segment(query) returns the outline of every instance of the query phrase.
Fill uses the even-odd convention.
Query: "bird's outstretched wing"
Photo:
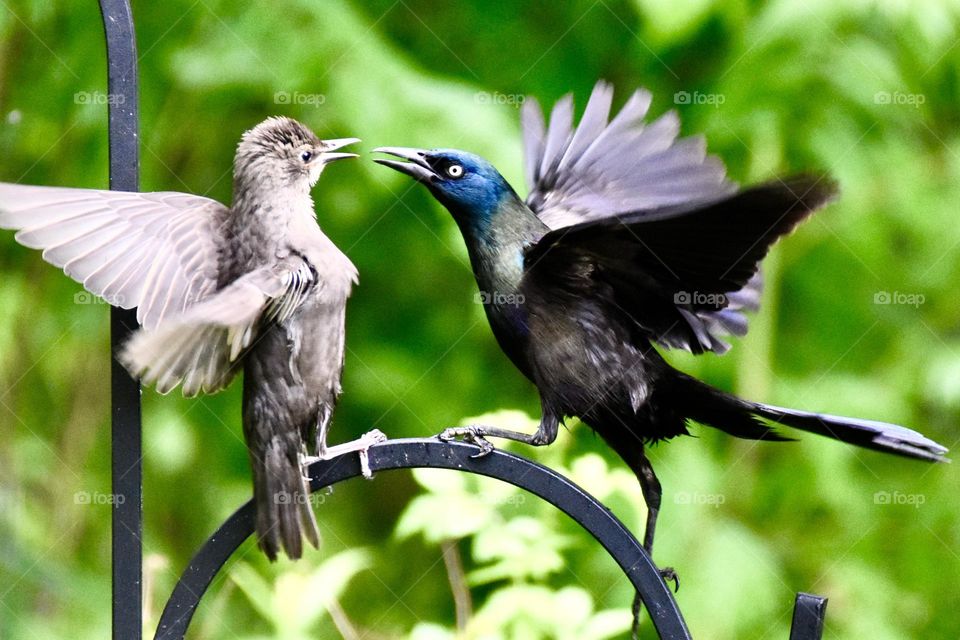
[[[118,356],[133,376],[139,376],[144,384],[153,385],[159,393],[167,393],[183,382],[183,395],[190,397],[200,392],[213,393],[225,387],[237,371],[243,355],[254,343],[265,328],[288,319],[301,305],[310,291],[319,284],[309,263],[296,256],[275,265],[252,271],[191,307],[182,315],[167,319],[154,330],[141,329],[131,337]]]
[[[163,318],[179,314],[215,289],[217,280],[219,225],[229,211],[225,206],[209,198],[173,192],[140,193],[86,189],[30,186],[0,183],[0,228],[15,229],[17,241],[28,247],[43,250],[44,259],[57,266],[91,292],[122,308],[138,307],[137,320],[148,329],[158,326]]]
[[[714,199],[735,192],[736,185],[727,180],[722,161],[706,154],[705,140],[700,136],[678,139],[680,125],[676,112],[669,112],[652,123],[643,121],[651,102],[651,94],[642,89],[636,91],[613,119],[609,120],[613,87],[601,80],[594,89],[578,126],[573,129],[573,99],[568,94],[553,107],[548,127],[536,99],[525,100],[522,112],[525,155],[525,170],[529,193],[526,202],[544,223],[553,229],[607,217]]]
[[[758,265],[776,240],[836,195],[836,186],[827,178],[801,176],[783,181],[772,181],[702,205],[682,205],[586,222],[549,232],[525,254],[525,274],[521,285],[533,297],[539,297],[530,288],[564,288],[557,293],[603,295],[610,305],[627,313],[650,338],[667,347],[682,348],[697,353],[726,350],[726,346],[718,336],[724,331],[737,333],[736,309],[750,306]]]

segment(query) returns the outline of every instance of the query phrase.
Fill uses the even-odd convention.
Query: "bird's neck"
[[[514,193],[509,192],[490,211],[464,216],[453,212],[466,242],[471,262],[482,296],[486,294],[493,300],[516,293],[523,274],[524,253],[527,247],[539,240],[549,229]]]
[[[531,372],[526,356],[525,346],[529,332],[529,321],[525,297],[520,287],[524,272],[524,258],[527,247],[535,243],[549,230],[514,193],[501,202],[498,210],[482,220],[482,224],[465,225],[458,219],[467,247],[478,288],[478,301],[482,303],[493,332],[502,349],[520,370],[530,378]]]
[[[308,189],[295,185],[272,184],[268,186],[261,184],[235,183],[231,209],[232,213],[226,221],[225,236],[232,237],[248,238],[250,246],[246,248],[249,263],[257,264],[270,261],[286,250],[291,239],[295,240],[321,234],[317,223],[312,199]]]

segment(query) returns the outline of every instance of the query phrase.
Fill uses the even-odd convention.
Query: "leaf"
[[[330,603],[342,595],[350,581],[360,572],[370,567],[372,563],[372,555],[367,549],[349,549],[330,557],[318,566],[304,569],[301,564],[280,574],[272,585],[249,564],[239,562],[230,570],[230,578],[247,597],[261,616],[271,624],[279,637],[303,638],[310,628],[327,614]]]
[[[635,4],[643,16],[646,27],[644,33],[655,47],[676,44],[690,37],[712,14],[717,3],[716,0],[687,0],[682,4],[682,8],[670,0],[635,0]]]
[[[245,594],[252,605],[264,619],[274,622],[275,612],[272,606],[273,602],[273,590],[266,580],[249,564],[244,562],[238,562],[230,569],[229,578]]]
[[[629,631],[632,625],[632,613],[627,609],[617,609],[605,610],[597,613],[590,618],[583,627],[581,639],[586,640],[605,640],[609,638],[620,638]]]
[[[401,515],[395,529],[395,535],[398,539],[403,540],[419,533],[427,542],[438,543],[442,540],[463,538],[483,530],[498,518],[494,507],[468,494],[462,494],[453,499],[449,497],[428,494],[414,498]]]
[[[453,640],[457,637],[455,633],[438,624],[426,622],[420,622],[413,628],[408,636],[410,640]]]
[[[490,563],[468,573],[469,584],[485,584],[505,579],[515,580],[539,580],[563,568],[564,560],[561,551],[573,545],[573,538],[553,533],[542,520],[520,515],[503,524],[486,528],[475,536],[472,549],[474,560],[480,563]]]
[[[330,603],[341,596],[350,581],[360,572],[370,567],[373,560],[369,551],[362,549],[348,549],[331,557],[309,573],[289,572],[282,575],[277,579],[275,605],[278,619],[283,620],[286,627],[289,623],[291,629],[301,632],[305,632],[326,614]]]

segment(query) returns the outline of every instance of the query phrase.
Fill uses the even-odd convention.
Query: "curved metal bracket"
[[[447,443],[432,439],[397,439],[372,447],[369,452],[370,469],[375,472],[425,467],[465,471],[498,479],[524,489],[548,502],[564,512],[596,538],[617,563],[640,594],[658,633],[664,639],[687,640],[690,635],[676,602],[652,561],[634,536],[605,506],[569,480],[546,467],[514,454],[498,450],[482,458],[470,458],[477,451],[475,446],[456,442]],[[217,573],[231,555],[254,532],[254,503],[250,501],[230,516],[194,557],[177,584],[162,614],[156,636],[156,640],[179,640],[184,637],[197,606]],[[331,460],[316,462],[309,467],[312,491],[362,475],[358,456],[349,454]]]

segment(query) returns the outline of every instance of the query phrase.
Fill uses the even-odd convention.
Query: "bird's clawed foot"
[[[631,639],[635,640],[639,638],[640,614],[643,606],[643,602],[639,590],[635,594],[631,609],[633,618],[631,629]],[[674,582],[674,594],[679,590],[679,579],[675,570],[671,567],[658,568],[659,574],[665,583]]]
[[[319,447],[318,456],[305,458],[305,465],[321,460],[327,460],[347,454],[357,452],[359,456],[362,475],[367,479],[373,479],[373,474],[369,464],[369,449],[373,446],[388,440],[387,436],[378,429],[373,429],[353,441],[329,447],[323,445]]]
[[[673,582],[674,588],[674,594],[679,590],[679,578],[675,570],[671,567],[665,567],[659,569],[660,576],[666,583]]]
[[[471,426],[455,427],[445,429],[435,437],[444,442],[448,442],[460,438],[479,447],[479,452],[471,456],[471,458],[480,458],[489,454],[495,450],[494,445],[487,440],[485,436],[485,431],[482,426],[472,425]]]
[[[374,477],[369,464],[369,448],[374,445],[387,441],[387,436],[378,429],[374,429],[360,436],[358,441],[362,444],[358,451],[362,474],[365,479],[370,480]]]

